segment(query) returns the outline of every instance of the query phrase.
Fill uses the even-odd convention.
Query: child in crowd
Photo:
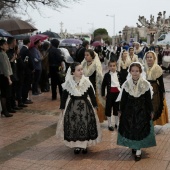
[[[117,65],[116,61],[109,61],[108,65],[109,71],[109,72],[105,74],[102,84],[102,92],[101,92],[104,99],[106,99],[105,115],[107,116],[108,124],[108,129],[113,132],[114,128],[112,125],[111,119],[112,107],[113,109],[113,114],[115,117],[115,128],[119,127],[118,126],[119,120],[118,118],[119,102],[116,102],[116,100],[119,94],[121,83],[120,73],[116,71],[117,67],[116,65]],[[105,98],[105,89],[107,86],[107,94]]]
[[[120,101],[120,122],[118,132],[118,142],[117,140],[118,145],[124,146],[128,147],[132,149],[132,153],[135,154],[135,160],[138,161],[141,159],[141,148],[146,148],[154,146],[156,146],[155,135],[154,133],[153,122],[152,120],[154,116],[152,101],[151,99],[153,94],[152,88],[150,84],[146,79],[146,73],[144,72],[144,68],[139,62],[135,62],[130,65],[128,72],[129,72],[127,79],[127,81],[122,85],[122,89],[119,96],[118,97],[117,101]]]
[[[83,75],[83,69],[81,65],[81,64],[76,62],[71,65],[71,68],[68,69],[65,83],[62,84],[63,89],[63,93],[62,95],[60,108],[62,112],[62,114],[59,121],[57,129],[57,135],[61,136],[64,140],[65,145],[71,148],[74,148],[74,153],[79,154],[81,150],[85,155],[87,152],[87,147],[90,146],[94,145],[100,142],[101,140],[101,134],[99,121],[98,117],[96,113],[97,107],[96,99],[94,90],[92,85],[88,78]]]

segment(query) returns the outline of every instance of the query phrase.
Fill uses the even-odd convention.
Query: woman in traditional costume
[[[128,51],[129,51],[129,53],[128,57],[130,61],[130,63],[134,62],[138,62],[138,57],[135,53],[134,55],[134,48],[132,47],[130,47]]]
[[[123,84],[122,89],[118,97],[117,101],[120,101],[120,122],[118,131],[118,135],[117,144],[119,145],[128,147],[132,149],[132,153],[135,154],[135,160],[138,161],[141,159],[141,148],[146,148],[154,146],[156,146],[156,144],[153,125],[152,121],[153,115],[153,108],[151,98],[153,93],[152,88],[150,84],[145,78],[144,69],[142,65],[138,62],[135,62],[130,65],[129,69],[129,73],[127,79],[127,81]]]
[[[154,116],[153,121],[154,119],[154,125],[163,125],[167,123],[168,123],[168,110],[165,98],[165,91],[163,79],[163,73],[162,69],[157,63],[157,55],[152,51],[148,51],[145,55],[143,61],[145,67],[146,73],[146,78],[151,84],[153,88],[154,93],[152,102],[153,104],[154,112]]]
[[[95,90],[96,94],[96,98],[98,107],[97,114],[101,123],[106,119],[105,114],[104,108],[105,104],[105,103],[101,95],[101,88],[103,79],[102,66],[98,56],[93,50],[89,49],[88,48],[85,52],[85,58],[82,62],[81,64],[82,64],[84,75],[87,77],[89,77],[89,79],[91,82]]]
[[[82,149],[82,153],[86,154],[87,152],[87,147],[90,146],[94,145],[100,142],[101,140],[101,133],[99,121],[96,112],[97,106],[96,99],[93,87],[91,83],[88,78],[83,75],[83,69],[80,63],[73,63],[71,66],[71,70],[69,67],[67,74],[65,83],[62,84],[63,89],[63,93],[62,95],[60,108],[62,111],[62,113],[59,120],[57,128],[57,136],[64,138],[64,141],[65,145],[71,148],[74,148],[74,152],[75,154],[79,154]]]
[[[120,55],[118,62],[118,70],[120,73],[122,79],[122,83],[124,83],[126,80],[128,73],[128,71],[127,71],[131,62],[128,56],[128,52],[125,50],[124,49]]]

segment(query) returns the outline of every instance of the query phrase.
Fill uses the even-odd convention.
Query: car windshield
[[[158,41],[161,41],[165,39],[165,35],[164,34],[162,35],[158,38]]]

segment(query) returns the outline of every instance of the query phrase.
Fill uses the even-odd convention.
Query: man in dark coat
[[[34,71],[33,63],[32,62],[30,53],[28,47],[29,49],[30,43],[30,39],[28,38],[29,39],[24,39],[23,42],[24,45],[22,47],[20,51],[20,56],[22,60],[24,63],[24,78],[23,82],[22,95],[22,102],[25,104],[29,104],[34,103],[30,100],[28,100],[28,95],[29,91],[31,88],[32,79],[32,75]]]
[[[8,111],[11,113],[15,113],[16,111],[14,110],[19,110],[22,108],[17,107],[16,100],[17,86],[18,82],[17,67],[17,55],[15,49],[16,43],[16,39],[12,37],[9,37],[7,40],[7,42],[9,46],[9,50],[7,52],[8,57],[10,62],[13,73],[12,77],[11,75],[12,85],[10,89],[10,96],[11,97],[7,98],[7,105]]]
[[[58,85],[60,96],[61,98],[62,93],[62,89],[61,84],[59,72],[60,70],[62,61],[64,61],[64,57],[63,57],[59,48],[58,49],[59,44],[59,40],[55,39],[51,40],[51,46],[49,50],[48,58],[49,66],[49,71],[51,79],[52,98],[52,100],[56,100],[57,98],[57,93],[56,89]]]
[[[80,63],[84,60],[86,48],[87,50],[89,46],[89,42],[86,40],[84,41],[83,42],[82,46],[81,46],[77,49],[75,57],[75,61]]]

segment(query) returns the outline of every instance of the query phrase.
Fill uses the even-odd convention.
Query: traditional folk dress
[[[136,85],[133,81],[132,78],[131,78],[124,83],[122,87],[121,97],[120,106],[121,115],[120,118],[120,122],[118,131],[118,135],[117,144],[120,145],[128,147],[133,149],[140,150],[141,148],[145,148],[149,147],[156,146],[156,144],[153,125],[151,118],[151,114],[153,111],[152,103],[151,98],[152,94],[151,87],[148,81],[147,81],[141,77],[140,77]]]
[[[167,123],[168,123],[168,110],[166,102],[166,99],[163,98],[163,95],[165,92],[164,84],[163,79],[163,73],[162,69],[157,63],[157,57],[155,53],[153,52],[152,52],[155,56],[155,61],[152,67],[149,67],[146,62],[146,54],[143,61],[145,65],[146,74],[146,78],[151,84],[153,88],[154,93],[152,101],[153,106],[154,110],[154,125],[163,125]]]
[[[99,118],[99,121],[102,123],[105,119],[106,121],[105,113],[104,109],[105,103],[102,97],[101,96],[101,88],[103,77],[102,68],[101,63],[97,54],[98,53],[95,53],[95,57],[93,61],[92,60],[92,64],[88,66],[87,63],[88,62],[84,59],[81,64],[83,68],[84,75],[87,77],[89,77],[89,79],[92,84],[94,88],[96,93],[96,97],[98,108],[97,114]]]
[[[143,64],[143,60],[144,54],[142,47],[139,47],[139,49],[134,48],[134,54],[138,56],[138,61],[142,64]]]
[[[116,102],[116,100],[118,96],[121,89],[120,90],[121,84],[121,78],[120,73],[116,71],[114,72],[109,71],[109,72],[104,75],[104,78],[102,84],[102,88],[101,92],[102,96],[107,96],[106,97],[106,101],[105,112],[105,116],[106,114],[108,121],[110,127],[111,125],[111,118],[112,108],[113,110],[113,114],[115,118],[115,125],[118,126],[119,122],[118,116],[119,106],[119,102]],[[107,86],[107,94],[105,95],[105,92]]]
[[[133,57],[132,55],[131,57],[129,53],[128,57],[130,61],[130,63],[134,62],[138,62],[138,56],[134,54],[133,53]]]
[[[73,76],[70,76],[70,79],[66,80],[66,82],[62,84],[63,89],[63,93],[61,101],[60,109],[64,109],[64,112],[60,116],[57,128],[57,132],[56,133],[58,137],[62,137],[64,140],[65,145],[71,148],[86,148],[89,146],[95,145],[101,141],[101,132],[98,117],[94,108],[97,107],[96,99],[92,85],[88,78],[83,76],[78,84],[73,80]]]
[[[122,81],[122,84],[125,82],[128,74],[128,70],[129,66],[131,63],[131,62],[128,56],[127,57],[125,61],[123,61],[121,55],[120,56],[118,62],[118,70],[120,73]]]

